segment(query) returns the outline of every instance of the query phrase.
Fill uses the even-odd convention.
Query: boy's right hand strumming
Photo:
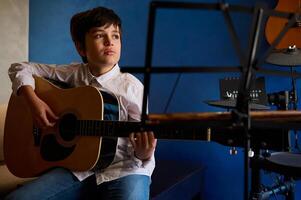
[[[23,86],[18,90],[18,94],[23,96],[26,100],[29,107],[31,111],[32,117],[34,121],[35,124],[40,128],[42,128],[53,127],[58,119],[58,118],[54,113],[50,107],[41,99],[37,96],[32,87],[25,85],[27,86]]]

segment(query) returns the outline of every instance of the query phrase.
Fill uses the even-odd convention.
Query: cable
[[[182,73],[179,73],[175,82],[172,90],[170,96],[169,94],[169,98],[164,109],[164,113],[166,113],[170,104],[172,98],[174,94],[176,88],[178,84],[181,77]]]
[[[278,200],[277,195],[276,195],[274,190],[272,190],[273,196],[275,200]]]

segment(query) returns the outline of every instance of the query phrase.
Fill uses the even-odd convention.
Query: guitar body
[[[23,97],[12,95],[9,102],[5,124],[4,133],[4,152],[5,162],[12,173],[19,177],[32,177],[37,176],[51,168],[56,167],[62,167],[67,168],[73,171],[84,171],[93,168],[96,164],[100,155],[101,143],[102,139],[98,136],[84,136],[64,137],[60,134],[59,125],[60,121],[53,128],[45,130],[40,129],[38,138],[35,134],[37,129],[35,129],[29,108]],[[103,119],[103,100],[101,94],[96,88],[89,86],[67,89],[61,89],[41,78],[35,77],[36,87],[35,91],[38,96],[49,105],[56,114],[61,117],[71,112],[78,119],[99,120]]]
[[[296,44],[297,48],[301,48],[301,39],[300,35],[301,35],[300,19],[299,18],[299,23],[296,23],[296,25],[290,28],[276,47],[276,49],[286,49],[290,46]],[[278,35],[288,22],[288,19],[281,18],[277,17],[270,17],[267,22],[265,32],[266,37],[269,44],[271,44],[275,40]],[[300,0],[278,0],[278,3],[275,9],[275,10],[279,11],[288,12],[300,12]]]

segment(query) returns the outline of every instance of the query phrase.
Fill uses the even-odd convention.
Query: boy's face
[[[86,33],[85,38],[85,49],[82,53],[86,56],[89,64],[95,67],[99,67],[103,68],[112,67],[118,62],[120,58],[121,46],[121,41],[119,27],[112,24],[113,25],[107,25],[100,27],[94,27],[90,29],[88,33]]]

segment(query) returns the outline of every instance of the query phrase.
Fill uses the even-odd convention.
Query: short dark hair
[[[74,45],[80,45],[81,49],[85,49],[85,36],[87,32],[89,32],[90,29],[94,27],[101,27],[105,25],[112,25],[112,24],[119,27],[120,35],[122,29],[121,24],[121,20],[117,14],[112,10],[104,7],[96,7],[96,8],[75,14],[71,19],[70,24],[70,30],[73,42],[76,44]],[[87,58],[82,56],[83,63],[87,63]]]

